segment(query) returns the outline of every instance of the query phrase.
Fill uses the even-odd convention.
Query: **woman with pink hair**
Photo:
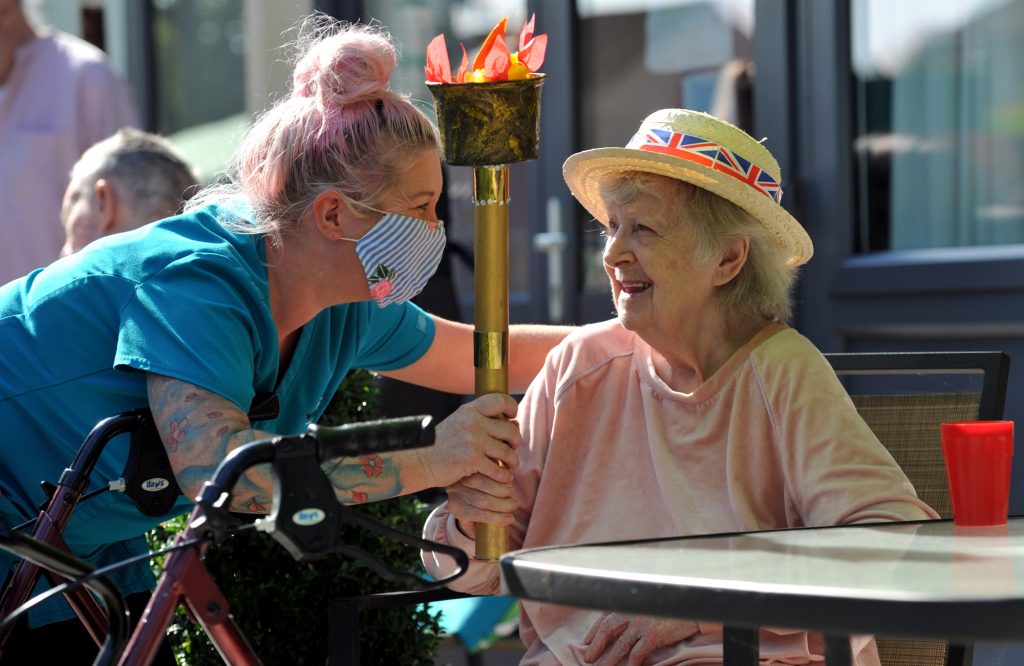
[[[178,508],[185,511],[220,461],[237,446],[261,437],[301,432],[320,416],[350,368],[364,368],[442,391],[469,393],[473,391],[472,326],[439,319],[410,303],[436,269],[445,243],[444,226],[434,212],[443,185],[436,128],[408,99],[387,87],[397,57],[394,45],[380,29],[336,23],[320,16],[307,24],[290,93],[254,123],[242,143],[232,179],[195,195],[184,214],[110,237],[0,288],[0,418],[8,429],[0,454],[0,520],[12,525],[27,520],[45,499],[39,479],[56,479],[90,429],[104,417],[143,406],[151,409],[182,493]],[[507,395],[486,395],[466,404],[437,426],[437,444],[427,449],[336,461],[324,466],[342,503],[361,503],[451,484],[473,473],[510,483],[520,434],[512,421],[517,403]],[[143,516],[118,492],[91,498],[74,516],[64,535],[74,551],[100,564],[123,558],[141,534],[162,519]],[[510,386],[522,392],[566,329],[520,325],[511,330]],[[251,472],[235,489],[236,511],[262,512],[269,508],[273,488],[269,469]],[[251,424],[246,414],[256,395],[274,391],[280,399],[280,414],[273,420]],[[94,478],[118,478],[127,452],[115,446],[103,455]],[[129,593],[151,583],[133,570],[117,582]],[[59,620],[66,608],[53,608],[50,616],[36,622]]]

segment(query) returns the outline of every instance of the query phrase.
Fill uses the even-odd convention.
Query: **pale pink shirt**
[[[2,87],[4,92],[0,104],[0,285],[58,259],[65,236],[60,217],[61,204],[72,166],[86,149],[126,125],[137,126],[137,117],[134,102],[126,85],[111,70],[102,51],[79,38],[56,31],[48,32],[18,48],[10,76]]]
[[[858,414],[827,361],[808,340],[782,324],[770,324],[693,393],[674,392],[658,375],[659,358],[643,340],[613,321],[582,327],[554,349],[521,403],[518,418],[524,433],[515,483],[519,504],[509,538],[513,548],[849,523],[937,518],[936,513],[918,499],[910,482]],[[523,664],[582,664],[582,640],[602,613],[523,601],[519,634],[528,648]],[[820,637],[797,631],[761,631],[762,657],[770,664],[804,664],[823,660]],[[700,623],[700,632],[688,640],[655,651],[647,665],[721,663],[721,626]],[[473,540],[462,533],[443,503],[428,519],[423,535],[474,552]],[[469,572],[450,587],[478,594],[499,593],[498,565],[473,560]],[[858,665],[879,663],[873,640],[853,639]],[[428,558],[424,561],[430,573],[441,577],[454,569],[449,557]]]

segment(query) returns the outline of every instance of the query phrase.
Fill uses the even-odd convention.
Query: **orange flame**
[[[489,33],[473,61],[471,66],[465,46],[461,44],[462,60],[453,80],[444,34],[436,35],[427,46],[427,62],[425,68],[425,77],[428,82],[449,83],[496,81],[523,79],[538,71],[543,63],[547,45],[547,34],[534,35],[535,14],[522,26],[518,42],[518,51],[511,53],[504,39],[508,17],[502,18]]]

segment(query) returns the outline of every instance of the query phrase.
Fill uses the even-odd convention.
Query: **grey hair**
[[[718,295],[718,305],[727,317],[738,315],[783,322],[788,321],[792,313],[792,293],[798,270],[786,264],[787,253],[766,227],[739,206],[705,189],[684,181],[651,173],[633,171],[608,176],[601,184],[601,195],[607,203],[629,204],[642,194],[651,195],[668,204],[666,208],[677,222],[687,222],[696,234],[696,259],[706,261],[717,256],[735,240],[749,239],[749,249],[747,261],[735,278],[722,287]]]
[[[179,213],[184,203],[198,188],[198,180],[194,171],[168,140],[156,135],[127,127],[119,130],[113,135],[91,146],[73,167],[72,179],[83,184],[82,191],[87,196],[94,196],[92,185],[101,178],[112,181],[130,213],[124,221],[124,228],[133,228]]]

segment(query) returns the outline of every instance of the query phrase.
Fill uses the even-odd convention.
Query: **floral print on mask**
[[[371,296],[377,301],[380,302],[392,292],[393,287],[393,283],[396,277],[396,273],[394,269],[389,268],[382,264],[380,264],[372,275],[368,279]]]

